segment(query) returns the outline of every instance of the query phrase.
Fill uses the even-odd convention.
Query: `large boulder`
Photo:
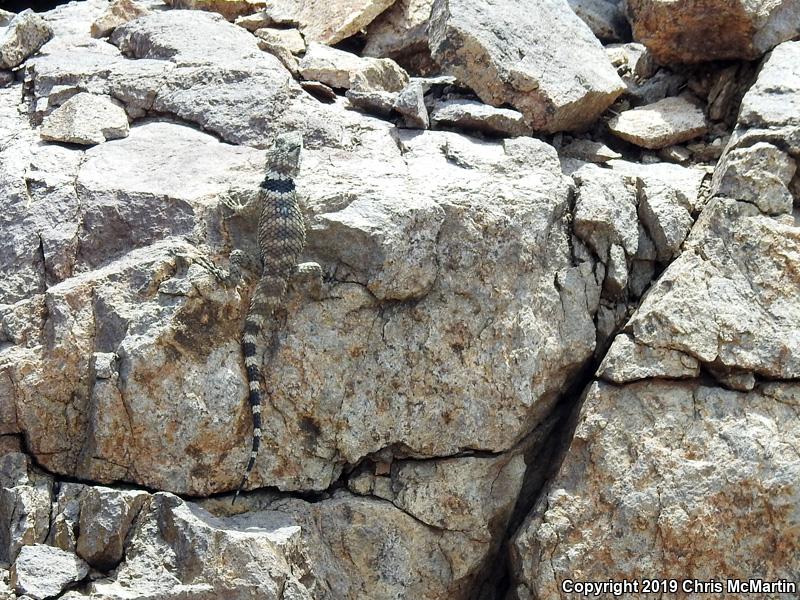
[[[658,61],[664,63],[692,63],[728,59],[757,59],[780,43],[793,38],[800,33],[800,3],[796,0],[757,0],[753,1],[735,0],[702,0],[695,2],[677,2],[673,0],[627,0],[628,17],[632,25],[634,38],[648,47]]]
[[[548,417],[558,396],[594,350],[593,313],[598,295],[590,264],[573,259],[568,219],[571,188],[551,147],[529,138],[484,143],[455,133],[396,134],[365,119],[360,148],[307,148],[298,184],[310,229],[307,257],[318,260],[333,275],[322,301],[312,301],[297,287],[288,295],[279,325],[277,351],[266,356],[265,443],[250,485],[307,490],[328,488],[346,468],[378,452],[439,458],[471,450],[507,451]],[[48,187],[30,181],[69,181],[62,205],[41,217],[41,238],[21,224],[13,226],[15,245],[28,251],[33,281],[9,288],[1,314],[8,344],[0,355],[0,378],[14,383],[1,388],[0,404],[14,406],[15,428],[30,438],[30,450],[52,471],[104,482],[120,480],[183,493],[206,494],[236,487],[251,431],[238,338],[250,287],[224,288],[192,259],[200,253],[221,262],[232,247],[255,252],[255,222],[221,211],[218,197],[225,192],[253,193],[263,175],[263,152],[228,144],[181,124],[149,123],[133,127],[128,138],[100,144],[78,157],[75,150],[36,150],[40,173],[28,169],[28,194],[38,204],[53,196]],[[49,241],[65,218],[72,228],[68,242],[52,248]],[[24,209],[26,183],[9,174],[9,188]],[[56,265],[44,279],[39,239],[47,240],[43,263]]]
[[[509,104],[523,113],[528,124],[538,131],[552,132],[585,128],[595,121],[625,88],[598,41],[586,25],[571,10],[565,0],[537,0],[533,6],[513,0],[503,0],[490,4],[468,0],[436,0],[433,5],[429,30],[429,43],[433,57],[445,71],[471,87],[484,102],[497,106]]]
[[[782,598],[793,595],[785,583],[797,581],[800,534],[800,460],[795,449],[799,426],[800,387],[795,383],[767,383],[749,394],[691,383],[647,381],[620,387],[596,382],[588,389],[574,439],[562,467],[513,541],[512,562],[515,580],[511,599],[558,598],[583,582],[637,582],[641,595],[643,580],[665,581],[669,590],[721,597],[737,581],[784,582],[766,589],[769,597]],[[621,595],[638,595],[632,588],[618,588]]]

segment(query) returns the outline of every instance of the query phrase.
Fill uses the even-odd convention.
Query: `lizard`
[[[294,181],[298,173],[302,148],[302,136],[296,132],[278,135],[267,153],[265,176],[259,187],[257,198],[259,215],[258,224],[258,241],[260,261],[249,259],[241,250],[235,250],[230,254],[231,270],[226,278],[228,282],[241,278],[240,266],[260,267],[260,277],[253,292],[244,324],[241,345],[248,386],[248,399],[251,410],[253,430],[251,448],[243,477],[233,497],[233,504],[247,482],[259,452],[262,433],[262,417],[261,358],[257,350],[259,338],[269,337],[268,330],[275,309],[279,307],[291,278],[299,274],[313,276],[315,284],[321,285],[321,267],[316,263],[298,263],[306,241],[305,224],[298,202]],[[220,201],[237,214],[249,210],[249,204],[241,204],[229,196],[223,196]]]

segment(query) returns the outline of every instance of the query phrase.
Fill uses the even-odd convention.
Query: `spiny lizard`
[[[280,134],[267,154],[266,173],[257,197],[260,211],[258,226],[261,274],[252,296],[244,327],[242,346],[249,390],[249,402],[252,413],[253,430],[251,450],[243,478],[233,498],[233,503],[246,484],[256,461],[261,441],[261,417],[262,395],[260,367],[262,360],[257,348],[258,341],[268,336],[274,310],[280,305],[290,279],[296,274],[313,275],[315,284],[321,285],[321,269],[317,263],[297,263],[305,245],[305,224],[297,199],[294,180],[298,173],[302,148],[302,137],[296,133]],[[241,276],[240,266],[255,263],[239,250],[231,253],[232,268],[228,280],[237,279]],[[238,203],[228,196],[221,199],[223,203],[237,213],[245,211],[249,206]]]

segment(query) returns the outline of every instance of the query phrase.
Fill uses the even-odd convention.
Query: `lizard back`
[[[278,136],[267,155],[267,171],[258,191],[261,208],[258,225],[258,237],[262,268],[261,276],[254,290],[245,322],[242,345],[249,390],[248,396],[252,414],[253,430],[251,451],[242,481],[234,497],[234,501],[247,482],[256,460],[261,442],[261,413],[262,399],[260,358],[257,351],[257,341],[270,336],[273,312],[279,306],[286,291],[289,279],[296,268],[305,244],[305,223],[297,201],[294,180],[298,172],[302,142],[301,135],[292,133]]]

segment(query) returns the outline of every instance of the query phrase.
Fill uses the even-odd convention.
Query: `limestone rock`
[[[405,126],[410,128],[425,129],[429,127],[430,122],[427,108],[424,101],[425,87],[420,81],[413,81],[408,85],[395,97],[392,108],[403,116],[405,121]]]
[[[59,595],[66,587],[83,579],[88,573],[88,565],[78,557],[73,554],[57,548],[41,544],[23,546],[11,568],[10,581],[12,586],[19,595],[24,594],[35,600],[41,600]]]
[[[589,27],[596,37],[604,42],[623,42],[630,40],[630,28],[627,22],[623,7],[623,3],[618,0],[568,0],[570,7]]]
[[[367,29],[366,44],[362,50],[363,56],[384,57],[391,58],[404,65],[410,62],[421,64],[432,63],[428,41],[427,31],[433,0],[396,0],[392,6],[373,21]]]
[[[619,384],[643,379],[658,378],[678,379],[683,378],[693,378],[699,376],[699,362],[693,357],[671,349],[652,348],[636,343],[630,335],[622,334],[616,337],[598,370],[597,376],[607,381]]]
[[[124,109],[107,97],[88,93],[79,93],[68,100],[47,117],[42,124],[41,139],[87,145],[97,145],[107,140],[123,138],[128,135],[129,128],[128,119]]]
[[[394,104],[399,93],[393,92],[387,92],[378,90],[370,91],[362,91],[355,89],[348,89],[345,95],[352,107],[357,108],[384,118],[388,118],[394,109]]]
[[[18,14],[6,25],[0,31],[0,69],[10,69],[18,66],[45,44],[54,35],[51,27],[38,15],[29,9]]]
[[[340,107],[322,105],[303,91],[279,60],[259,48],[257,38],[213,13],[187,10],[157,11],[118,27],[109,40],[133,60],[125,58],[112,45],[98,41],[71,46],[68,51],[33,58],[32,81],[35,98],[52,108],[51,97],[67,84],[92,93],[110,95],[124,104],[129,114],[139,118],[151,111],[193,123],[229,142],[267,147],[278,131],[289,129],[303,132],[309,144],[347,145],[352,139],[346,128],[355,126],[352,114]]]
[[[800,5],[794,0],[719,1],[715,0],[705,0],[701,2],[684,3],[667,0],[627,0],[628,17],[632,25],[634,39],[646,45],[660,63],[693,63],[726,59],[753,59],[758,58],[779,44],[800,34]]]
[[[715,169],[712,192],[718,194],[752,203],[766,214],[792,213],[793,197],[789,189],[789,185],[795,175],[796,167],[795,161],[783,151],[772,145],[765,142],[759,142],[754,145],[735,149],[727,153]]]
[[[96,20],[91,24],[91,35],[96,38],[106,37],[117,27],[131,20],[139,17],[150,12],[147,8],[133,0],[113,0],[109,5],[106,11]]]
[[[800,151],[800,121],[797,110],[800,105],[800,42],[785,42],[774,49],[761,68],[755,82],[744,96],[736,126],[715,171],[713,188],[720,193],[751,202],[769,214],[785,213],[792,209],[791,194],[797,203],[798,191],[796,172]]]
[[[408,74],[390,59],[363,58],[347,52],[316,43],[311,43],[301,61],[299,67],[301,75],[306,79],[319,81],[334,88],[345,89],[356,87],[362,91],[381,90],[391,92],[398,92],[404,88],[408,82]]]
[[[791,264],[800,247],[800,236],[797,225],[772,219],[761,214],[755,206],[718,197],[712,200],[695,225],[682,253],[666,270],[647,296],[626,327],[636,342],[653,348],[674,350],[693,356],[702,362],[738,372],[751,372],[772,378],[791,379],[800,376],[800,339],[797,335],[800,325],[800,299],[797,294],[798,277]]]
[[[232,600],[244,600],[254,598],[290,598],[298,600],[309,600],[313,597],[306,585],[313,586],[314,580],[299,544],[300,528],[285,514],[254,512],[242,517],[216,517],[193,503],[184,502],[171,494],[157,493],[147,498],[126,543],[125,558],[110,576],[90,583],[86,597],[120,600],[133,596],[151,598],[210,600],[223,597]]]
[[[266,4],[265,0],[165,0],[165,2],[175,8],[200,10],[216,12],[220,14],[229,21],[233,21],[238,17],[249,15],[264,8]]]
[[[93,567],[103,571],[111,570],[122,560],[124,552],[124,543],[132,523],[148,497],[147,493],[139,491],[129,491],[125,492],[94,486],[88,489],[81,499],[80,522],[80,534],[77,541],[76,553]]]
[[[755,82],[743,98],[736,129],[733,134],[729,147],[733,148],[739,145],[750,145],[758,141],[773,142],[780,139],[785,150],[796,157],[800,154],[800,119],[797,114],[800,103],[800,42],[785,42],[774,49],[764,62]]]
[[[602,143],[586,139],[576,139],[565,146],[561,149],[561,153],[565,156],[587,162],[598,163],[604,163],[616,159],[622,158],[622,155]]]
[[[702,110],[681,97],[664,98],[655,103],[623,112],[609,121],[609,129],[620,138],[648,149],[657,149],[684,142],[702,135],[706,130],[706,123]]]
[[[260,39],[272,45],[277,45],[285,48],[292,54],[298,55],[303,54],[306,50],[306,46],[302,36],[298,30],[292,29],[258,28],[254,33]]]
[[[297,25],[307,42],[317,42],[321,44],[332,45],[355,34],[369,25],[375,18],[392,5],[393,0],[345,0],[334,2],[323,0],[275,0],[267,4],[265,13],[274,23]]]
[[[497,108],[477,101],[461,99],[436,102],[430,116],[433,125],[445,125],[494,134],[516,136],[529,134],[530,130],[525,123],[522,114],[511,109]]]
[[[27,472],[28,457],[20,453],[10,453],[1,458],[5,481],[0,489],[0,562],[12,563],[23,546],[44,543],[50,524],[49,522],[52,480],[45,477],[31,478]],[[9,477],[6,470],[13,465],[13,475]]]
[[[575,205],[574,228],[576,235],[586,242],[603,261],[608,258],[612,245],[619,245],[629,257],[637,253],[639,239],[637,213],[637,198],[635,180],[590,164],[572,174],[579,186]]]
[[[596,382],[588,388],[574,438],[563,465],[512,543],[513,598],[560,598],[562,581],[618,581],[653,577],[704,582],[737,579],[796,580],[800,491],[800,461],[793,447],[800,430],[798,411],[800,388],[796,383],[766,383],[748,394],[691,383],[645,381],[620,387]]]
[[[550,132],[587,128],[616,98],[625,89],[597,40],[588,28],[568,7],[565,0],[537,0],[535,10],[511,0],[503,0],[489,6],[469,0],[436,0],[432,8],[429,38],[432,55],[446,73],[453,75],[472,88],[483,101],[494,106],[509,104],[524,114],[528,124],[536,130]]]

